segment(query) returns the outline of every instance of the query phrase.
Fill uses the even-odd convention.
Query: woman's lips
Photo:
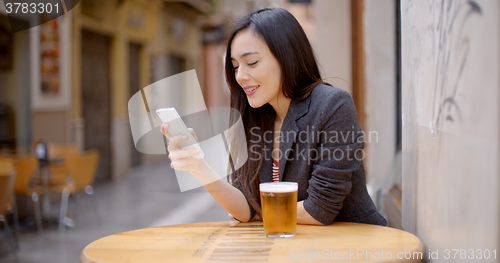
[[[261,85],[258,85],[254,86],[246,86],[243,88],[247,96],[253,95],[257,91],[260,86]]]

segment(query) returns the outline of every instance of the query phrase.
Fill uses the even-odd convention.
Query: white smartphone
[[[200,151],[197,155],[191,156],[197,159],[202,159],[205,155],[197,142],[190,132],[178,113],[177,113],[176,109],[172,107],[173,108],[165,108],[157,109],[156,112],[164,124],[168,122],[169,126],[168,130],[172,136],[176,136],[183,135],[188,136],[188,140],[179,142],[178,144],[181,149],[186,150],[193,150],[197,149]]]

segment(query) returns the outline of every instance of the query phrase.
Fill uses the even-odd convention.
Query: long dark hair
[[[320,74],[312,48],[304,31],[294,16],[284,9],[278,8],[263,8],[255,11],[234,22],[232,29],[229,35],[225,61],[225,73],[227,82],[231,92],[231,101],[230,106],[238,111],[241,116],[245,132],[248,159],[246,163],[230,175],[230,179],[233,185],[237,185],[241,189],[247,200],[257,214],[261,214],[259,183],[258,173],[262,165],[265,153],[265,141],[263,136],[265,131],[272,131],[276,114],[272,106],[268,103],[258,108],[252,108],[242,87],[237,83],[231,59],[231,44],[236,34],[244,29],[248,29],[261,36],[281,66],[281,90],[284,96],[293,100],[301,100],[309,96],[316,85],[322,82]],[[250,130],[254,127],[260,127],[251,131],[253,136],[260,136],[261,140],[251,140]],[[229,136],[229,144],[236,148],[239,141],[232,141]],[[231,115],[231,123],[235,122],[237,116]],[[260,149],[260,153],[255,150]]]

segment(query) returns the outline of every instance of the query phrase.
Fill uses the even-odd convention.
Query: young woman
[[[168,132],[168,125],[162,126],[162,131],[169,140],[168,149],[173,169],[188,171],[196,177],[226,211],[242,222],[260,219],[261,212],[259,190],[259,183],[275,181],[293,181],[298,183],[297,224],[327,225],[335,221],[343,221],[387,225],[386,220],[377,212],[374,204],[367,192],[363,161],[364,135],[360,127],[352,98],[348,93],[322,82],[312,48],[301,26],[289,12],[280,8],[266,8],[255,11],[236,21],[228,40],[225,70],[228,85],[231,91],[231,107],[240,111],[245,131],[248,160],[242,167],[230,175],[230,183],[223,180],[212,170],[204,159],[187,158],[198,152],[178,149],[177,143],[186,139],[180,136],[172,137]],[[230,145],[237,145],[236,141],[230,141]]]

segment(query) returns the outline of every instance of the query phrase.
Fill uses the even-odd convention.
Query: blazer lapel
[[[310,102],[310,95],[305,99],[300,101],[294,100],[291,101],[286,115],[281,127],[280,147],[279,174],[279,180],[282,181],[283,179],[284,169],[292,146],[296,138],[299,131],[296,121],[307,113],[309,108]]]

